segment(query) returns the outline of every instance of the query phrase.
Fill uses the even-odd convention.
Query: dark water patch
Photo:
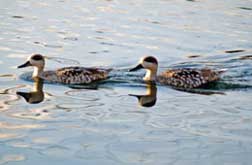
[[[111,51],[107,50],[105,50],[101,51],[97,52],[99,51],[92,51],[88,53],[92,54],[96,54],[105,53],[109,53]]]
[[[104,33],[104,31],[98,30],[94,32],[98,33]]]
[[[77,41],[79,39],[76,37],[65,37],[64,40]]]
[[[239,9],[246,10],[252,10],[252,8],[246,7],[238,7]]]
[[[252,60],[252,55],[244,55],[246,56],[242,56],[237,59],[241,60]]]
[[[43,46],[50,48],[64,48],[60,45],[50,45],[46,44]]]
[[[161,24],[161,22],[153,20],[145,19],[144,21],[149,23],[156,24]]]
[[[200,55],[189,55],[186,57],[191,58],[197,58],[202,56]]]
[[[105,42],[100,42],[101,45],[105,45],[114,46],[116,44]]]
[[[100,42],[101,46],[102,45],[114,46],[121,47],[131,49],[134,47],[123,44],[116,44],[108,42]],[[103,37],[102,39],[104,39]]]
[[[101,52],[105,53],[109,53],[111,51],[107,50],[104,50]]]
[[[12,18],[19,19],[25,18],[22,16],[14,15],[16,16],[12,16]]]
[[[238,49],[236,50],[226,50],[225,53],[235,53],[244,52],[246,50]]]
[[[32,43],[36,44],[43,44],[43,43],[36,41]]]
[[[92,51],[88,53],[92,54],[98,54],[100,52],[94,51]]]
[[[67,34],[67,32],[63,31],[60,31],[56,33],[60,34]]]
[[[59,45],[54,45],[48,44],[44,44],[44,47],[53,48],[63,48],[63,46]]]
[[[156,24],[160,24],[160,22],[156,21],[151,21],[151,23]]]
[[[45,109],[43,110],[41,111],[45,113],[46,113],[50,112],[49,111]]]

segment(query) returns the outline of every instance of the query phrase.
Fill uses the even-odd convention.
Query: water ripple
[[[27,164],[60,164],[64,158],[64,164],[212,164],[210,162],[232,164],[250,164],[252,151],[251,130],[251,89],[252,84],[251,59],[252,50],[251,45],[251,27],[250,1],[199,1],[195,0],[119,1],[114,0],[96,1],[68,1],[62,0],[51,2],[47,0],[41,2],[17,0],[15,4],[11,1],[0,1],[1,6],[0,39],[1,43],[0,52],[1,73],[0,78],[0,164],[12,164],[16,163]],[[18,70],[13,67],[23,62],[31,53],[39,53],[47,55],[46,68],[57,68],[56,63],[63,65],[100,66],[107,66],[111,68],[124,68],[111,73],[111,79],[89,87],[83,86],[69,86],[45,83],[39,94],[45,93],[46,97],[37,104],[30,104],[15,94],[19,90],[33,92],[31,73],[22,74],[23,70]],[[227,69],[217,84],[211,84],[208,88],[189,91],[178,90],[165,86],[156,85],[156,90],[151,97],[147,96],[148,86],[141,79],[145,71],[132,74],[126,71],[128,67],[134,64],[144,55],[152,55],[158,58],[160,71],[172,68],[196,68]],[[153,106],[143,107],[146,103]],[[136,95],[143,97],[137,100]],[[15,75],[21,75],[18,80]]]
[[[4,164],[12,162],[16,162],[23,161],[27,158],[23,155],[21,154],[7,154],[3,155],[0,159],[0,164]]]

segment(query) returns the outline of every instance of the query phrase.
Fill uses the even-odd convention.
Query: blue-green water
[[[0,66],[0,164],[109,164],[159,164],[163,165],[170,164],[180,165],[189,164],[221,164],[250,165],[252,161],[252,101],[252,1],[207,0],[203,1],[170,0],[122,1],[118,0],[74,1],[61,0],[55,1],[48,1],[22,0],[10,1],[0,0]],[[111,81],[97,85],[97,89],[79,89],[82,87],[70,87],[57,84],[37,84],[21,79],[20,75],[32,70],[30,68],[19,70],[15,67],[21,64],[33,53],[40,53],[54,59],[59,59],[61,63],[51,60],[47,60],[46,69],[53,69],[74,64],[74,60],[79,62],[81,66],[100,66],[124,69],[134,65],[142,55],[155,55],[159,60],[159,69],[183,67],[207,67],[217,69],[227,69],[220,82],[204,90],[188,91],[180,91],[164,86],[150,86],[131,80],[135,75],[125,75],[126,82]],[[35,98],[28,103],[15,92],[33,92]],[[143,96],[139,100],[131,94]],[[30,104],[32,101],[39,104]],[[34,93],[36,84],[38,88]]]

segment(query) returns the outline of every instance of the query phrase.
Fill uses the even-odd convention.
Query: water
[[[249,165],[252,161],[252,126],[252,102],[252,65],[251,61],[252,49],[252,1],[219,1],[215,0],[201,1],[171,0],[143,1],[139,0],[129,1],[119,1],[115,0],[99,1],[47,1],[40,2],[32,0],[28,1],[23,0],[9,1],[0,0],[0,19],[0,66],[0,164],[136,164],[236,164]],[[187,91],[180,91],[164,86],[149,86],[139,82],[135,82],[130,79],[134,75],[127,75],[130,81],[122,82],[106,82],[90,89],[43,83],[37,84],[23,79],[19,76],[31,70],[31,68],[21,70],[16,69],[31,53],[41,53],[52,59],[47,61],[46,68],[51,69],[76,64],[84,66],[100,66],[124,69],[135,65],[140,57],[147,54],[156,56],[159,60],[160,71],[167,68],[186,67],[227,69],[220,82],[206,89]],[[32,92],[34,99],[27,102],[23,97],[16,95],[16,92]]]

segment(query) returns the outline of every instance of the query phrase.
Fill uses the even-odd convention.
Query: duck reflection
[[[43,83],[44,83],[42,79],[39,78],[34,81],[34,82],[32,91],[28,92],[23,92],[17,91],[16,94],[23,97],[26,101],[27,102],[31,104],[37,104],[43,101],[44,100]]]
[[[138,100],[139,105],[143,107],[151,107],[155,105],[156,104],[157,96],[156,97],[157,93],[157,89],[156,84],[152,83],[148,84],[147,83],[146,90],[146,94],[144,95],[138,95],[130,94],[128,95],[133,96],[137,98]]]
[[[137,98],[138,100],[139,105],[143,107],[151,107],[155,105],[156,104],[157,96],[157,88],[155,83],[150,83],[146,84],[146,93],[145,95],[141,95],[129,94],[129,96],[133,96]],[[216,91],[215,87],[214,90],[204,88],[200,89],[186,89],[188,90],[177,88],[171,88],[178,91],[185,92],[193,94],[204,95],[217,95],[215,94],[221,95],[225,95],[225,93],[220,91]]]

